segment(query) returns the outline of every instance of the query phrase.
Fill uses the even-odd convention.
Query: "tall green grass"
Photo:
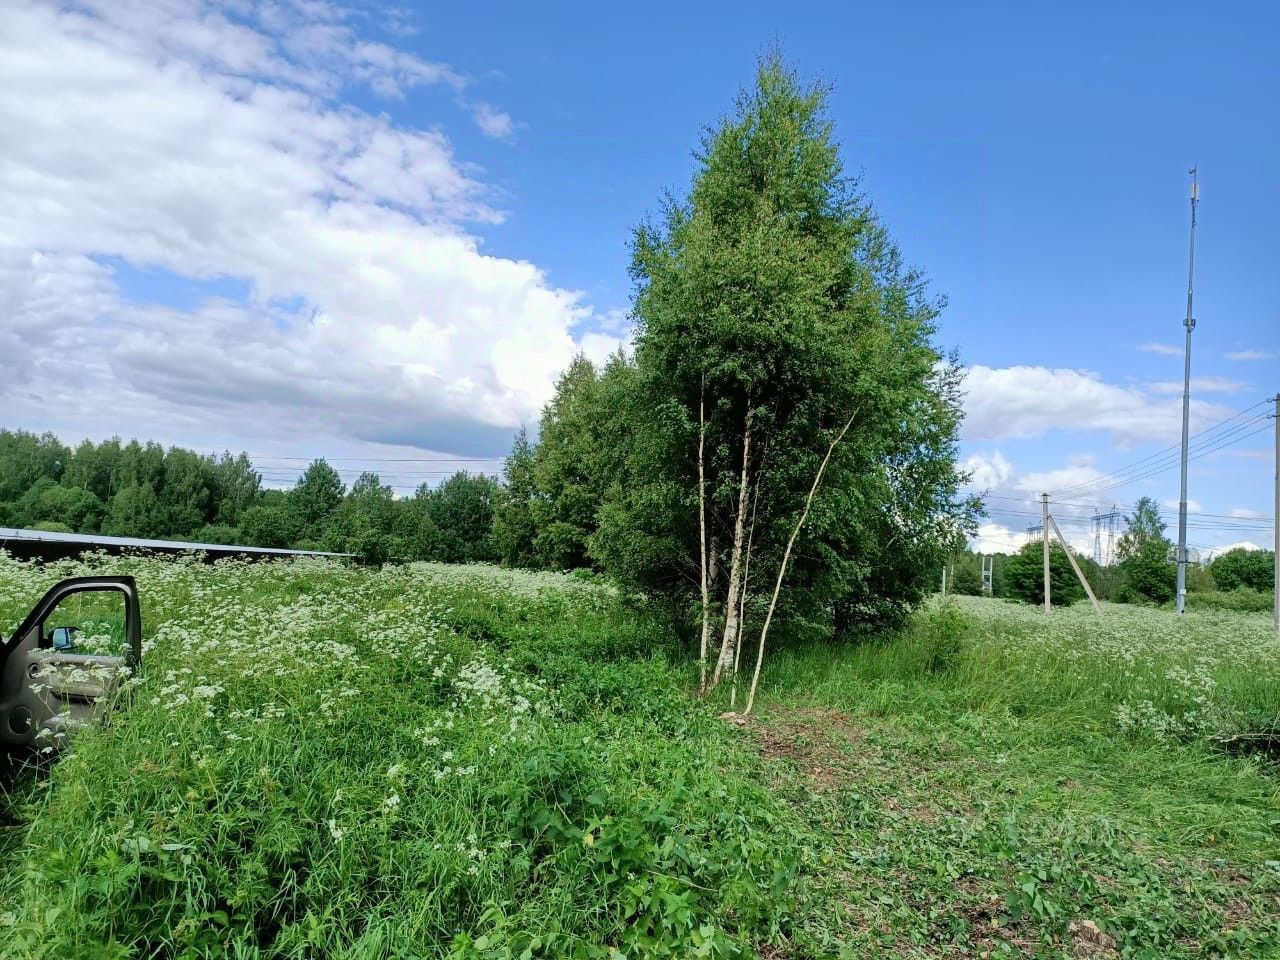
[[[942,943],[956,955],[1092,956],[1073,926],[1086,919],[1102,928],[1118,956],[1151,957],[1280,957],[1280,766],[1266,754],[1230,754],[1216,737],[1274,727],[1280,712],[1280,650],[1269,617],[1218,611],[1187,614],[1107,605],[1101,620],[1086,606],[1051,612],[979,597],[927,607],[903,633],[850,647],[809,644],[778,652],[765,675],[765,718],[801,745],[791,780],[792,801],[826,838],[814,855],[846,883],[821,885],[824,899],[850,902],[847,914],[812,913],[802,925],[804,939],[848,949],[851,956],[931,956]],[[836,792],[813,795],[814,778]]]
[[[1268,717],[1280,717],[1280,642],[1269,617],[1226,610],[1193,611],[1180,618],[1168,611],[1106,603],[1100,618],[1085,604],[1045,613],[1026,605],[984,598],[958,597],[924,611],[904,634],[839,650],[817,643],[781,652],[766,673],[766,687],[776,693],[806,689],[819,699],[854,686],[863,709],[912,710],[932,702],[1052,720],[1056,718],[1139,737],[1191,739],[1241,732]]]
[[[201,565],[135,560],[108,564],[139,577],[147,630],[143,674],[108,727],[81,735],[44,781],[28,783],[10,805],[20,836],[1,869],[0,954],[9,957],[560,957],[740,955],[778,929],[796,865],[783,808],[758,785],[724,767],[736,749],[717,719],[684,694],[684,676],[655,625],[622,608],[608,588],[545,575],[421,565],[373,572],[319,563]],[[47,583],[79,569],[74,565],[36,568],[0,560],[0,620],[13,621]]]
[[[421,564],[373,571],[317,562],[246,564],[98,558],[40,566],[0,557],[0,631],[9,632],[47,585],[66,575],[111,570],[139,577],[145,624],[145,667],[104,728],[84,733],[43,778],[27,774],[0,804],[0,958],[449,958],[1074,955],[1073,921],[1098,922],[1125,957],[1268,956],[1280,949],[1280,783],[1268,759],[1226,755],[1211,738],[1259,728],[1280,714],[1280,651],[1265,616],[1210,610],[1179,619],[1164,611],[1109,606],[1101,621],[1085,606],[1052,613],[975,597],[925,608],[904,632],[854,645],[804,644],[770,654],[756,723],[742,730],[717,718],[723,704],[690,697],[693,666],[667,630],[594,578]]]

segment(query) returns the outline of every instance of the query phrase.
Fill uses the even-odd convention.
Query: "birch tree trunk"
[[[753,411],[749,409],[746,416],[743,438],[743,457],[737,509],[734,525],[734,539],[731,556],[725,611],[725,624],[720,651],[709,689],[714,689],[727,671],[732,667],[738,631],[742,557],[749,487],[749,464],[752,429]]]
[[[747,534],[747,539],[743,567],[742,587],[740,593],[737,633],[735,640],[735,651],[732,672],[732,682],[730,698],[730,710],[735,709],[738,682],[739,664],[742,646],[741,640],[745,627],[745,605],[750,591],[750,569],[753,552],[754,530],[759,502],[759,492],[764,469],[764,460],[767,456],[767,445],[766,452],[758,471],[751,497],[751,514]]]
[[[814,497],[835,448],[844,437],[852,425],[856,416],[856,410],[838,434],[832,441],[817,472],[806,499],[804,507],[789,538],[783,554],[773,592],[761,630],[758,646],[756,664],[743,715],[749,715],[753,707],[762,665],[767,635],[774,613],[793,547],[809,514]]]
[[[705,377],[700,389],[699,406],[698,477],[700,546],[701,598],[701,632],[699,662],[700,677],[699,688],[700,693],[705,693],[707,686],[707,666],[710,631],[709,579],[706,522],[705,469],[704,452],[707,427],[705,416]]]

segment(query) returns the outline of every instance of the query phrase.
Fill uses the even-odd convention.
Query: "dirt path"
[[[1258,955],[1230,951],[1235,934],[1246,930],[1250,944],[1271,935],[1280,944],[1280,875],[1219,860],[1176,862],[1161,857],[1139,837],[1125,836],[1104,820],[1047,818],[1026,796],[1040,787],[1007,777],[999,764],[977,756],[941,732],[930,740],[885,718],[857,718],[828,707],[774,705],[742,729],[756,753],[760,778],[789,804],[809,830],[802,898],[807,908],[790,940],[767,957],[1009,957],[1118,958],[1125,943],[1137,948],[1161,945],[1150,956]],[[1081,793],[1088,788],[1065,779],[1049,785],[1055,790]]]

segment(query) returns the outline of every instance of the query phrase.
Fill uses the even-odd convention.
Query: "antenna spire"
[[[1185,612],[1187,552],[1187,475],[1191,356],[1191,336],[1196,324],[1193,312],[1193,287],[1196,215],[1198,200],[1198,167],[1194,166],[1188,171],[1191,177],[1190,196],[1191,216],[1186,316],[1184,322],[1186,330],[1184,368],[1184,390],[1183,395],[1179,514],[1177,556],[1177,580],[1176,607],[1178,615]]]

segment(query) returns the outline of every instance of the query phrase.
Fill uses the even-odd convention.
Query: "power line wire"
[[[1090,480],[1068,485],[1051,492],[1054,496],[1079,490],[1083,490],[1105,480],[1117,478],[1131,472],[1144,469],[1154,460],[1163,459],[1171,453],[1180,454],[1181,447],[1180,443],[1162,449],[1123,467]],[[1192,435],[1191,439],[1204,437],[1208,441],[1207,435],[1247,414],[1252,410],[1267,403],[1268,399],[1263,399],[1223,420],[1209,426]]]
[[[1132,468],[1112,475],[1104,475],[1062,491],[1071,494],[1097,495],[1160,474],[1179,465],[1180,453],[1167,456],[1160,460],[1147,464],[1136,471]],[[1189,450],[1199,454],[1208,454],[1254,434],[1245,432],[1258,423],[1261,418],[1256,417],[1215,435],[1207,437],[1190,446]],[[1223,440],[1228,441],[1215,446],[1211,445]]]
[[[478,462],[493,462],[505,459],[505,455],[486,457],[431,457],[409,458],[383,458],[358,456],[346,457],[312,457],[249,453],[245,455],[254,460],[278,460],[310,463],[320,459],[329,462],[364,462],[421,463]]]
[[[1188,456],[1189,461],[1201,458],[1256,435],[1268,429],[1266,425],[1252,429],[1266,417],[1256,417],[1219,435],[1207,438],[1192,446],[1195,453]],[[1078,494],[1085,493],[1094,496],[1129,485],[1177,467],[1181,459],[1175,454],[1141,472],[1109,482],[1107,476],[1093,479],[1088,488],[1064,488],[1064,490]]]

